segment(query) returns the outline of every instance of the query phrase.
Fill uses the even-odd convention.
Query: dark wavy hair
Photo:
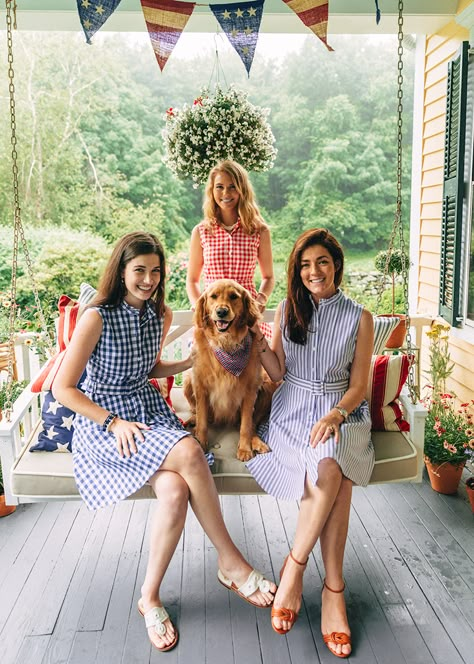
[[[117,307],[122,303],[126,294],[126,289],[122,279],[123,270],[130,261],[141,255],[154,254],[158,256],[160,260],[161,279],[150,300],[154,303],[156,313],[159,318],[163,317],[165,309],[165,294],[166,264],[164,251],[162,245],[154,234],[142,232],[133,232],[125,235],[118,241],[113,250],[99,284],[98,292],[91,305],[95,306],[102,305]]]
[[[327,229],[321,228],[307,230],[297,238],[288,260],[287,302],[285,315],[284,328],[285,337],[296,343],[304,345],[307,339],[307,334],[313,311],[311,295],[303,284],[300,273],[302,255],[307,248],[317,245],[321,245],[328,251],[334,261],[335,269],[334,287],[339,288],[342,281],[344,266],[344,255],[342,247],[336,239]]]

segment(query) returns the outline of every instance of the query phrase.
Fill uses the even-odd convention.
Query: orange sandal
[[[349,657],[352,652],[352,648],[351,637],[347,634],[343,632],[333,632],[329,634],[322,634],[324,642],[327,646],[329,651],[335,656],[341,658],[345,658]],[[351,653],[346,654],[344,653],[336,653],[333,649],[329,647],[329,643],[336,645],[347,645],[351,646]],[[326,580],[324,580],[323,585],[323,589],[325,588],[331,592],[338,594],[344,592],[345,588],[345,582],[343,588],[339,590],[335,590],[331,588],[326,584]]]
[[[281,606],[282,608],[272,607],[271,612],[271,623],[273,630],[279,634],[285,634],[289,632],[295,623],[299,613]],[[277,618],[286,621],[290,623],[290,628],[288,629],[277,628],[273,622],[273,618]],[[290,549],[289,556],[296,564],[306,567],[309,557],[304,563],[297,560],[293,555]],[[280,581],[282,577],[289,557],[287,556],[284,561],[280,573]]]

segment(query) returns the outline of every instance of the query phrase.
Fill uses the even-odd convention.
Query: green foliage
[[[166,299],[167,303],[173,310],[190,309],[190,304],[186,290],[186,281],[188,261],[188,255],[184,251],[174,255],[167,256],[167,270]]]
[[[387,274],[402,274],[404,264],[402,251],[398,249],[394,249],[390,254],[387,269]],[[384,249],[377,254],[374,260],[374,264],[376,269],[384,274],[386,268],[388,251]],[[408,268],[407,263],[404,267]],[[407,258],[404,260],[407,262]]]

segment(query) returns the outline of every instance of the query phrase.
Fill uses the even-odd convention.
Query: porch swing
[[[73,475],[71,453],[30,452],[42,428],[41,410],[45,393],[32,393],[32,380],[13,405],[10,400],[15,353],[14,342],[14,324],[15,308],[11,307],[10,332],[8,347],[7,403],[3,419],[0,423],[0,460],[2,467],[6,503],[11,504],[80,499]],[[410,430],[372,431],[375,453],[375,466],[370,483],[421,481],[423,462],[423,446],[426,411],[416,400],[414,381],[414,364],[411,360],[407,386],[400,395],[400,402]],[[263,494],[262,490],[235,455],[239,436],[237,428],[209,429],[209,449],[214,453],[215,463],[211,468],[218,492],[222,494]],[[16,144],[11,0],[6,0],[8,59],[12,144],[12,161],[14,204],[14,220],[11,301],[16,302],[16,285],[19,244],[21,240],[36,303],[44,330],[46,326],[21,221]],[[403,68],[403,1],[399,1],[398,61],[398,132],[397,155],[397,196],[394,223],[390,239],[383,279],[378,290],[377,307],[384,287],[391,252],[398,235],[403,257],[403,277],[407,333],[406,352],[409,357],[413,357],[411,349],[410,320],[408,314],[408,259],[406,255],[401,218],[401,196]],[[183,338],[183,334],[192,329],[192,311],[174,311],[173,326],[165,342],[169,346]],[[174,387],[172,394],[173,404],[178,414],[185,420],[189,415],[188,406],[181,388]],[[151,486],[144,486],[129,499],[154,498]],[[264,320],[272,322],[274,311],[265,311]]]

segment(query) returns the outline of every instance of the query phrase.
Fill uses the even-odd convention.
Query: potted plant
[[[447,494],[456,493],[463,469],[471,450],[474,449],[474,428],[472,408],[474,401],[458,405],[455,395],[446,391],[446,381],[452,372],[453,367],[448,348],[448,336],[449,326],[436,322],[427,333],[430,340],[429,352],[430,368],[426,374],[431,381],[426,387],[429,392],[421,401],[429,411],[425,422],[424,459],[432,488],[440,493]]]
[[[12,513],[17,508],[13,505],[5,505],[5,501],[3,479],[1,463],[0,464],[0,517],[6,516]],[[14,380],[12,384],[11,393],[11,399],[12,403],[18,398],[25,387],[28,383],[28,381],[22,381]],[[6,383],[0,384],[0,422],[2,418],[2,412],[6,402],[7,396],[7,387]]]
[[[395,328],[386,343],[386,348],[398,348],[402,346],[404,342],[406,333],[406,314],[395,313],[396,305],[396,285],[395,280],[396,276],[402,274],[404,266],[404,259],[402,251],[398,249],[394,249],[390,253],[385,250],[378,253],[375,258],[374,262],[375,268],[383,274],[388,274],[391,278],[392,291],[391,306],[391,313],[380,315],[387,316],[398,317],[400,321],[399,325]]]
[[[7,516],[15,511],[16,507],[15,505],[6,505],[5,502],[3,480],[1,462],[0,465],[0,518],[6,516]]]

